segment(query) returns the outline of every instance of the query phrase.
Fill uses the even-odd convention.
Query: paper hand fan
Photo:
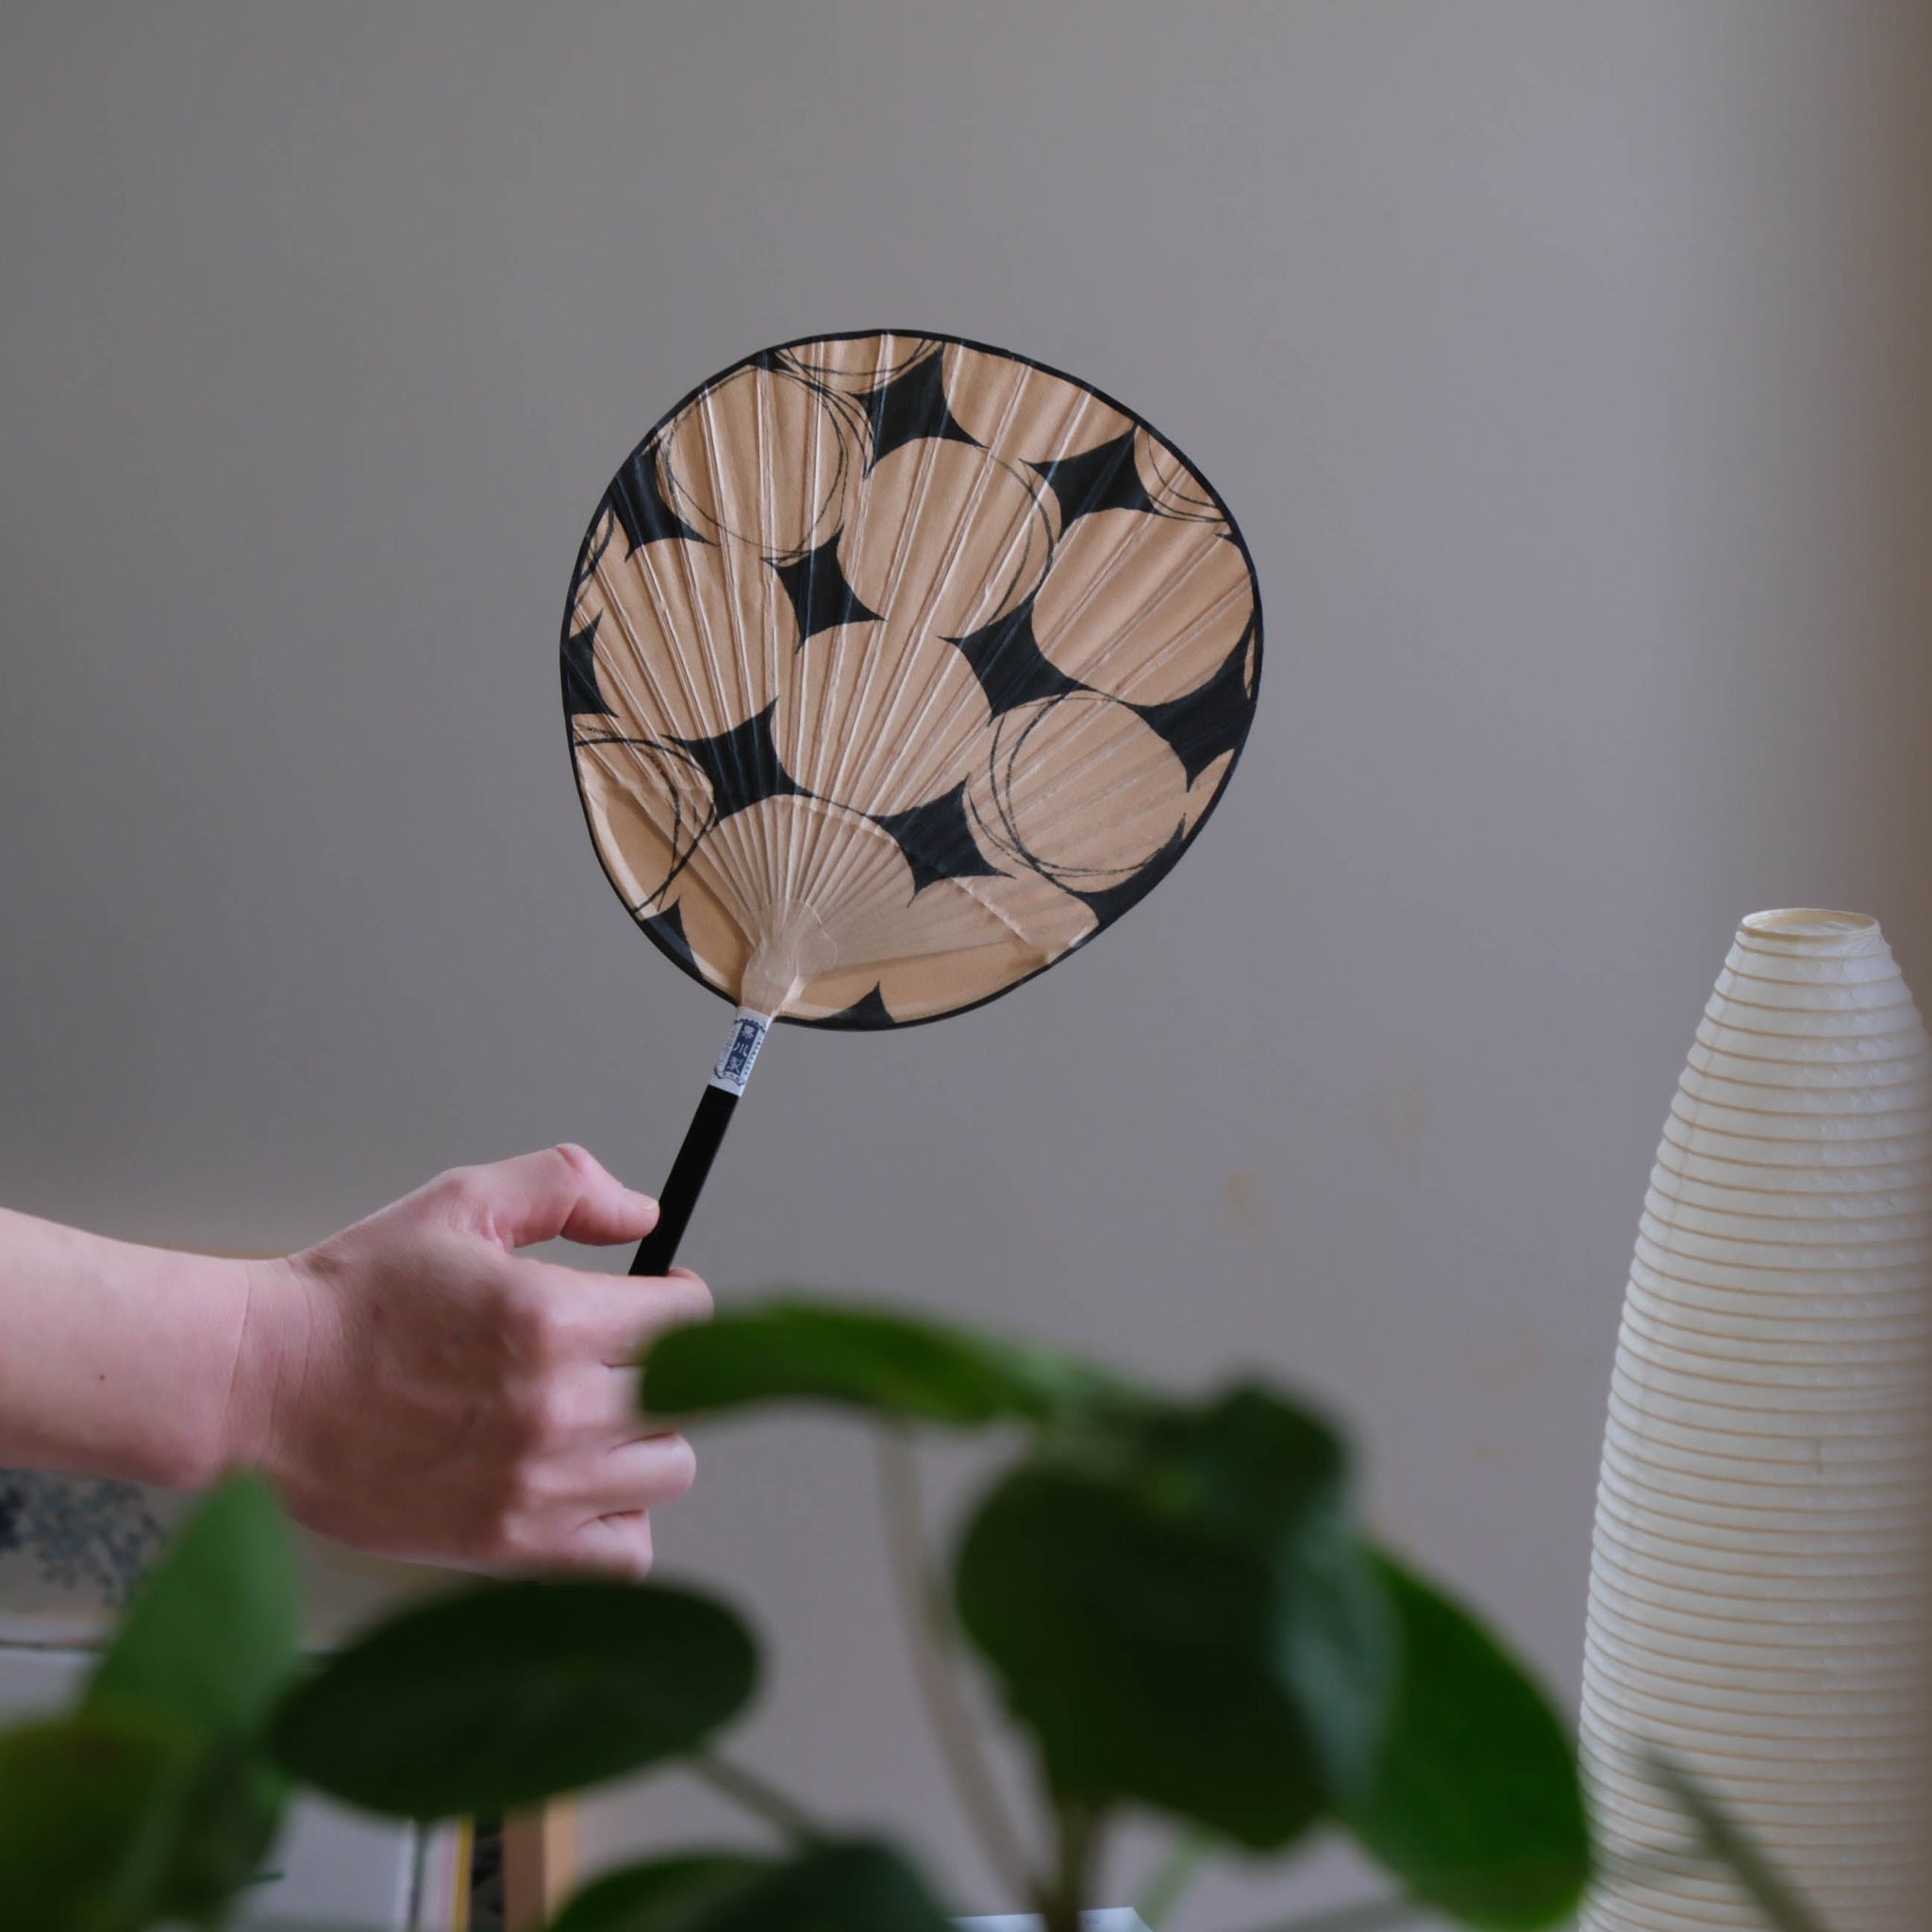
[[[1253,715],[1261,654],[1258,592],[1249,554],[1219,496],[1173,445],[1134,414],[1081,382],[1005,351],[931,335],[873,333],[800,341],[744,359],[706,383],[655,426],[619,471],[593,517],[572,577],[561,646],[563,696],[579,793],[601,864],[632,918],[667,956],[739,1010],[632,1272],[666,1269],[772,1022],[856,1029],[924,1023],[985,1002],[1045,969],[1118,918],[1171,870],[1224,789]]]

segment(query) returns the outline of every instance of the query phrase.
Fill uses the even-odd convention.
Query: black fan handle
[[[741,1007],[734,1020],[732,1034],[705,1090],[661,1193],[658,1221],[639,1246],[628,1272],[635,1276],[660,1276],[669,1271],[771,1024],[770,1017]]]

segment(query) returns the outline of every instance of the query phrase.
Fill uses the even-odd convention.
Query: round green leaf
[[[820,1844],[771,1868],[741,1888],[724,1892],[678,1927],[678,1932],[953,1932],[917,1871],[892,1848],[867,1840]]]
[[[253,1876],[275,1838],[287,1796],[284,1782],[264,1760],[264,1734],[277,1701],[299,1672],[300,1591],[292,1542],[274,1492],[257,1476],[235,1475],[197,1504],[136,1593],[90,1680],[84,1708],[172,1720],[193,1743],[193,1769],[184,1781],[181,1815],[157,1896],[172,1917],[204,1921]]]
[[[1241,1547],[1269,1571],[1274,1671],[1291,1692],[1330,1794],[1354,1790],[1366,1779],[1393,1674],[1394,1630],[1383,1591],[1348,1519],[1348,1457],[1343,1441],[1324,1419],[1262,1384],[1241,1384],[1196,1407],[1168,1407],[1085,1446],[1090,1458],[1099,1456],[1166,1520],[1186,1522],[1220,1541]]]
[[[710,1598],[663,1586],[586,1582],[521,1582],[487,1586],[408,1610],[358,1640],[286,1699],[272,1737],[278,1760],[294,1775],[368,1810],[422,1819],[500,1811],[638,1770],[691,1748],[738,1712],[751,1696],[756,1672],[754,1642],[734,1613]]]
[[[299,1668],[300,1587],[290,1532],[274,1493],[258,1477],[238,1474],[199,1503],[137,1591],[92,1679],[87,1702],[167,1711],[212,1741],[258,1737]]]
[[[671,1331],[654,1345],[643,1367],[642,1400],[654,1414],[683,1414],[787,1402],[829,1403],[879,1415],[962,1427],[1010,1419],[1038,1423],[1074,1420],[1140,1401],[1126,1386],[1070,1356],[868,1307],[786,1298],[722,1311],[711,1323]]]
[[[262,1746],[253,1741],[246,1745],[219,1744],[204,1752],[190,1789],[159,1895],[165,1917],[199,1924],[221,1923],[225,1905],[252,1882],[270,1859],[288,1798],[288,1781],[262,1755]]]
[[[1567,1729],[1533,1679],[1474,1617],[1386,1557],[1378,1563],[1398,1620],[1400,1660],[1394,1697],[1368,1786],[1343,1811],[1345,1822],[1363,1845],[1399,1878],[1411,1895],[1472,1925],[1509,1932],[1553,1924],[1574,1911],[1591,1873],[1590,1838],[1574,1755]]]
[[[1322,1815],[1341,1785],[1364,1773],[1379,1727],[1390,1664],[1388,1620],[1377,1583],[1345,1528],[1341,1445],[1319,1423],[1260,1390],[1240,1390],[1196,1410],[1170,1410],[1144,1428],[1035,1457],[997,1485],[971,1522],[957,1565],[956,1591],[962,1624],[1000,1674],[1012,1712],[1033,1733],[1052,1779],[1062,1790],[1098,1799],[1130,1799],[1176,1814],[1257,1850],[1282,1847]]]
[[[594,1885],[568,1907],[550,1932],[950,1932],[949,1924],[916,1870],[894,1849],[875,1842],[856,1840],[818,1843],[783,1861],[716,1855],[661,1860],[619,1872]]]
[[[663,1858],[618,1870],[599,1879],[571,1901],[549,1932],[687,1932],[708,1909],[740,1892],[774,1867],[772,1859],[733,1853],[710,1853]]]
[[[1319,1815],[1324,1791],[1315,1755],[1291,1699],[1269,1665],[1269,1575],[1250,1556],[1183,1527],[1151,1519],[1139,1501],[1101,1483],[1059,1472],[1023,1470],[1004,1482],[976,1514],[960,1552],[955,1585],[963,1627],[997,1670],[1014,1717],[1033,1734],[1055,1786],[1083,1795],[1131,1799],[1187,1817],[1257,1849],[1285,1844]]]
[[[0,1733],[0,1900],[6,1904],[5,1923],[35,1927],[35,1932],[142,1932],[162,1909],[168,1876],[191,1794],[199,1747],[193,1733],[165,1715],[146,1711],[85,1710]]]

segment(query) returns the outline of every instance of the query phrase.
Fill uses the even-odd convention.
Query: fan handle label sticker
[[[736,1097],[741,1096],[748,1082],[756,1060],[772,1024],[770,1017],[741,1007],[738,1011],[731,1037],[714,1070],[709,1084]]]

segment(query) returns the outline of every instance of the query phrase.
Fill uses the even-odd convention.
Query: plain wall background
[[[1258,724],[1231,794],[1184,867],[1091,951],[985,1011],[900,1038],[782,1036],[769,1051],[687,1253],[723,1289],[785,1275],[865,1286],[1092,1346],[1184,1383],[1251,1366],[1318,1391],[1362,1430],[1378,1520],[1500,1617],[1567,1692],[1578,1671],[1594,1468],[1627,1250],[1669,1091],[1737,915],[1763,904],[1828,903],[1875,911],[1922,991],[1932,986],[1926,730],[1932,720],[1931,31],[1913,6],[1785,3],[900,6],[8,7],[0,54],[0,1199],[138,1238],[236,1247],[302,1243],[447,1165],[572,1136],[646,1187],[662,1176],[726,1018],[630,929],[580,824],[557,698],[555,636],[573,551],[603,483],[643,429],[697,380],[760,344],[817,329],[922,325],[1012,345],[1121,394],[1190,451],[1235,507],[1261,569],[1269,645]],[[839,1814],[884,1816],[935,1849],[973,1905],[996,1901],[956,1827],[891,1627],[864,1442],[846,1427],[798,1423],[703,1438],[701,1489],[658,1525],[666,1568],[721,1579],[758,1607],[778,1674],[743,1751]],[[586,1824],[596,1854],[717,1820],[698,1797],[658,1784],[600,1799]],[[1328,1857],[1292,1876],[1204,1884],[1191,1924],[1363,1889]]]

